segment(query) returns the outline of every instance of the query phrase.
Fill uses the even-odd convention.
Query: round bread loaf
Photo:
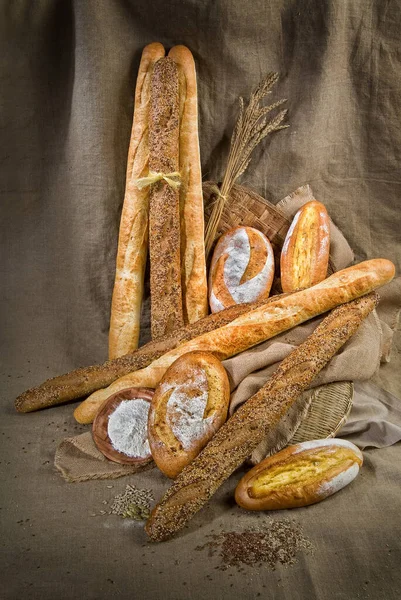
[[[92,428],[92,436],[97,447],[106,458],[116,463],[143,466],[151,462],[152,458],[148,439],[147,426],[150,404],[154,391],[149,388],[127,388],[114,394],[105,400],[95,418]]]
[[[153,458],[160,470],[170,478],[175,478],[199,453],[226,420],[230,395],[230,388],[227,373],[219,360],[212,353],[197,351],[185,354],[176,360],[167,370],[156,389],[151,404],[148,423],[148,437]]]
[[[319,502],[343,488],[356,477],[363,462],[362,452],[353,443],[340,439],[322,439],[292,445],[272,456],[267,458],[250,470],[240,481],[235,492],[235,499],[238,505],[248,510],[272,510],[285,509],[305,506]]]
[[[267,237],[258,230],[251,227],[239,226],[228,231],[219,238],[214,251],[209,272],[209,303],[213,314],[232,305],[258,301],[268,297],[272,285],[274,274],[274,256],[272,247]]]

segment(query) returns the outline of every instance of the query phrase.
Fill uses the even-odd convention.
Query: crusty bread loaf
[[[166,54],[161,43],[152,43],[144,48],[138,72],[135,95],[135,104],[132,130],[128,154],[125,193],[119,232],[116,271],[111,310],[109,338],[109,358],[113,359],[134,351],[138,346],[140,327],[140,317],[143,293],[144,277],[148,248],[149,186],[139,190],[135,181],[149,173],[149,152],[148,135],[150,84],[154,63]]]
[[[363,462],[363,456],[359,449],[349,441],[338,439],[321,439],[296,444],[286,448],[274,455],[265,459],[245,474],[238,484],[235,493],[235,499],[238,505],[248,510],[278,510],[305,506],[319,502],[343,488],[356,477]]]
[[[227,374],[221,362],[212,354],[204,352],[190,352],[177,359],[166,372],[156,389],[149,412],[148,435],[152,456],[160,470],[170,478],[175,478],[183,468],[193,460],[226,420],[230,396],[230,386]]]
[[[214,249],[209,272],[209,304],[212,312],[217,312],[232,305],[247,302],[254,302],[268,297],[272,285],[275,267],[273,249],[267,237],[257,229],[245,226],[238,226],[224,233],[219,239]]]
[[[151,185],[150,192],[149,237],[151,309],[151,325],[152,339],[157,339],[184,325],[183,316],[181,278],[179,190],[163,179]],[[159,59],[154,67],[151,80],[149,123],[149,171],[166,175],[179,172],[179,91],[177,66],[169,57]]]
[[[172,48],[167,56],[177,64],[179,77],[180,129],[179,148],[180,196],[181,234],[181,263],[184,321],[191,323],[206,316],[208,312],[206,266],[204,240],[204,215],[198,125],[197,86],[195,64],[192,54],[187,47],[180,45]]]
[[[52,378],[38,386],[27,390],[16,399],[15,404],[17,412],[26,413],[57,405],[86,396],[109,385],[119,378],[145,367],[164,354],[184,342],[223,326],[232,321],[242,314],[265,303],[264,301],[252,304],[236,305],[181,328],[165,336],[159,340],[150,342],[133,353],[106,362],[102,364],[80,368],[63,375]],[[273,301],[285,295],[271,297],[267,302]]]
[[[372,259],[338,272],[322,282],[310,288],[268,303],[242,315],[227,325],[182,344],[159,358],[144,369],[121,378],[105,389],[94,393],[77,408],[74,414],[76,419],[82,423],[92,422],[101,403],[111,394],[126,387],[156,387],[167,369],[178,357],[188,352],[196,350],[212,352],[222,361],[333,308],[338,305],[363,295],[391,280],[394,275],[394,264],[385,259]]]
[[[147,425],[150,403],[155,390],[143,388],[130,388],[121,391],[107,399],[98,412],[92,426],[92,437],[99,451],[110,460],[122,464],[133,464],[139,467],[153,462],[147,432]],[[127,423],[128,427],[121,427],[122,423]],[[133,451],[127,454],[126,447]]]
[[[331,358],[356,331],[363,320],[376,307],[377,295],[373,293],[334,309],[305,341],[283,360],[273,375],[263,387],[234,413],[232,417],[222,426],[202,452],[180,474],[174,483],[153,510],[146,526],[147,534],[155,541],[161,541],[171,536],[183,527],[187,522],[207,501],[236,468],[248,457],[261,441],[281,419],[304,390],[308,388],[315,377]]]
[[[281,252],[280,263],[281,285],[284,292],[292,292],[296,290],[310,287],[320,282],[326,277],[329,263],[330,241],[329,217],[325,206],[319,202],[314,200],[307,203],[298,210],[287,233]]]

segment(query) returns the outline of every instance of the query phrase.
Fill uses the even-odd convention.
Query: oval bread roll
[[[148,424],[148,437],[153,458],[160,470],[171,478],[175,478],[199,453],[226,420],[230,395],[230,388],[227,373],[219,360],[212,354],[205,352],[190,352],[177,359],[166,372],[156,390],[151,403]]]
[[[317,201],[312,201],[305,204],[296,214],[289,229],[283,246],[280,260],[281,276],[281,284],[284,292],[291,292],[299,289],[308,288],[322,281],[327,275],[330,245],[329,218],[325,205]]]
[[[363,462],[363,456],[359,449],[352,443],[342,439],[322,439],[295,444],[264,460],[253,468],[240,481],[235,492],[235,499],[238,505],[248,510],[272,510],[285,509],[305,506],[319,502],[343,488],[356,477]]]
[[[257,301],[268,297],[274,277],[274,257],[272,247],[267,237],[258,230],[251,227],[240,226],[232,229],[223,234],[218,241],[214,251],[211,263],[209,277],[209,301],[212,313],[217,312],[232,305]]]

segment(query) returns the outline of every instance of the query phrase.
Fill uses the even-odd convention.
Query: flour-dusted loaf
[[[152,43],[144,48],[139,68],[136,85],[134,115],[127,164],[125,193],[120,224],[116,266],[116,271],[111,310],[109,337],[109,358],[113,359],[134,351],[138,346],[145,269],[148,249],[149,186],[139,190],[135,181],[149,173],[149,149],[148,136],[150,89],[150,83],[154,65],[166,53],[161,43]]]
[[[94,441],[99,450],[109,459],[120,464],[128,464],[140,466],[148,465],[152,459],[148,436],[147,426],[150,403],[154,393],[153,389],[139,388],[130,388],[113,395],[104,402],[95,418],[92,428],[92,433]]]
[[[230,396],[230,387],[227,374],[221,362],[212,354],[204,352],[190,352],[177,359],[168,369],[157,387],[153,397],[149,414],[148,433],[152,455],[159,469],[170,478],[175,478],[184,467],[192,461],[226,420]]]
[[[296,290],[311,287],[324,279],[327,274],[329,260],[330,242],[329,217],[325,206],[319,202],[314,200],[307,203],[298,210],[287,233],[282,249],[280,260],[281,286],[284,292],[292,292]]]
[[[180,185],[179,189],[181,225],[180,233],[181,237],[181,266],[184,321],[191,323],[205,317],[208,313],[206,265],[204,239],[204,214],[198,126],[197,85],[195,63],[191,52],[187,47],[180,45],[172,48],[168,55],[178,67],[179,83],[179,112],[180,116],[179,159]]]
[[[151,327],[152,339],[157,339],[184,325],[183,316],[181,279],[179,189],[167,181],[163,179],[151,185],[150,190],[149,235],[150,270],[151,314]],[[179,87],[177,66],[171,58],[165,57],[156,62],[151,79],[149,125],[149,172],[160,173],[175,181],[171,174],[179,172]]]
[[[235,499],[238,505],[248,510],[273,510],[286,509],[305,506],[319,502],[340,490],[355,479],[363,462],[363,456],[361,452],[355,445],[348,441],[340,439],[320,439],[301,443],[290,446],[274,455],[263,460],[246,474],[240,481],[235,492]]]
[[[92,422],[99,407],[106,397],[121,389],[134,386],[156,387],[167,369],[178,357],[188,352],[196,350],[211,352],[222,361],[333,308],[365,294],[390,281],[394,275],[394,264],[386,259],[372,259],[338,272],[311,288],[274,300],[246,313],[224,326],[186,342],[157,359],[146,368],[121,378],[105,389],[94,393],[77,408],[74,414],[76,419],[82,423]]]
[[[261,389],[236,411],[232,417],[222,426],[204,449],[180,474],[153,510],[146,526],[146,531],[153,541],[163,541],[181,529],[196,512],[202,507],[234,470],[238,468],[264,438],[279,422],[303,391],[308,388],[313,380],[330,359],[357,330],[363,320],[376,307],[377,295],[372,293],[333,310],[321,323],[310,336],[285,359],[281,363],[273,375]]]
[[[272,285],[275,267],[273,250],[269,240],[264,234],[255,228],[244,226],[240,226],[232,229],[223,234],[219,239],[214,250],[209,271],[209,300],[211,311],[216,312],[235,304],[257,301],[268,297]]]

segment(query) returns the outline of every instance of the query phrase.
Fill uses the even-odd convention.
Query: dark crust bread
[[[151,308],[151,323],[152,339],[156,339],[184,325],[182,299],[181,276],[180,221],[179,191],[162,179],[151,186],[150,195],[149,234]],[[177,64],[166,56],[155,63],[151,81],[149,124],[149,171],[167,174],[179,171],[179,89]]]
[[[153,510],[146,526],[146,531],[153,541],[162,541],[172,536],[183,527],[188,521],[209,499],[234,470],[240,466],[262,440],[281,419],[304,390],[308,388],[313,380],[330,359],[356,331],[366,316],[375,308],[378,297],[376,293],[372,293],[334,309],[305,341],[283,360],[273,375],[263,387],[234,413],[232,417],[224,424],[195,460],[182,471],[174,483]]]

